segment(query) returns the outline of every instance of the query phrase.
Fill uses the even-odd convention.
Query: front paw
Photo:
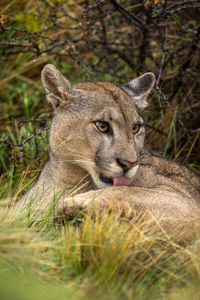
[[[65,219],[65,221],[71,221],[79,218],[80,219],[82,209],[84,208],[78,205],[73,204],[73,198],[68,198],[70,204],[66,205],[68,204],[64,202],[63,203],[59,203],[59,204],[56,209],[55,214],[55,219],[56,223],[63,223]]]

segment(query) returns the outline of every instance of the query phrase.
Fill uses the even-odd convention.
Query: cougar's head
[[[63,75],[52,65],[46,65],[42,72],[42,81],[47,93],[47,100],[52,104],[54,111],[54,116],[50,132],[50,146],[52,154],[58,161],[64,164],[74,164],[74,169],[79,168],[85,169],[91,176],[95,184],[100,188],[112,185],[128,185],[130,181],[136,174],[140,164],[140,153],[143,148],[145,135],[144,122],[139,112],[147,106],[146,99],[152,88],[155,81],[155,77],[153,73],[147,73],[133,80],[121,87],[108,82],[84,82],[71,85]]]

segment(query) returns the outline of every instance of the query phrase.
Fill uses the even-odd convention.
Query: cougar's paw
[[[71,220],[81,221],[86,211],[87,204],[83,196],[81,195],[75,195],[74,197],[70,197],[66,198],[63,202],[59,203],[56,209],[55,220],[55,221],[59,223],[63,223],[65,221],[73,221]]]
[[[60,207],[56,209],[55,219],[56,223],[63,223],[65,221],[70,221],[75,220],[80,221],[82,213],[82,208],[77,206],[70,206],[68,207],[64,207],[62,208]]]

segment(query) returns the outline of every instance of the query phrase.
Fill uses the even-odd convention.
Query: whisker
[[[70,156],[77,158],[84,159],[86,158],[82,155],[76,153],[68,152],[67,154],[65,153],[62,154],[61,152],[61,155],[67,158]],[[87,155],[87,159],[91,160],[92,161],[93,161],[93,157]]]
[[[67,142],[70,140],[70,137],[67,137],[66,139],[59,144],[58,143],[58,147]],[[61,138],[60,137],[60,139],[61,139]]]
[[[74,163],[84,163],[94,166],[95,165],[94,162],[85,160],[59,160],[59,162],[68,162],[73,164]]]

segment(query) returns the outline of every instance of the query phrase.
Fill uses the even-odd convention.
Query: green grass
[[[200,253],[198,240],[194,241],[185,247],[176,244],[175,239],[162,229],[150,216],[139,216],[132,220],[120,217],[115,213],[105,212],[94,220],[89,214],[85,216],[84,222],[79,223],[75,220],[60,227],[54,222],[52,213],[48,212],[41,217],[33,220],[27,212],[17,214],[14,208],[7,211],[7,200],[1,202],[0,217],[0,292],[2,299],[62,299],[145,299],[196,299],[200,292]]]
[[[173,129],[175,125],[177,111],[177,107],[175,111],[174,110],[174,115],[173,115],[169,131],[167,140],[166,145],[162,154],[164,158],[165,157],[166,157],[169,146],[170,147],[173,137]]]

